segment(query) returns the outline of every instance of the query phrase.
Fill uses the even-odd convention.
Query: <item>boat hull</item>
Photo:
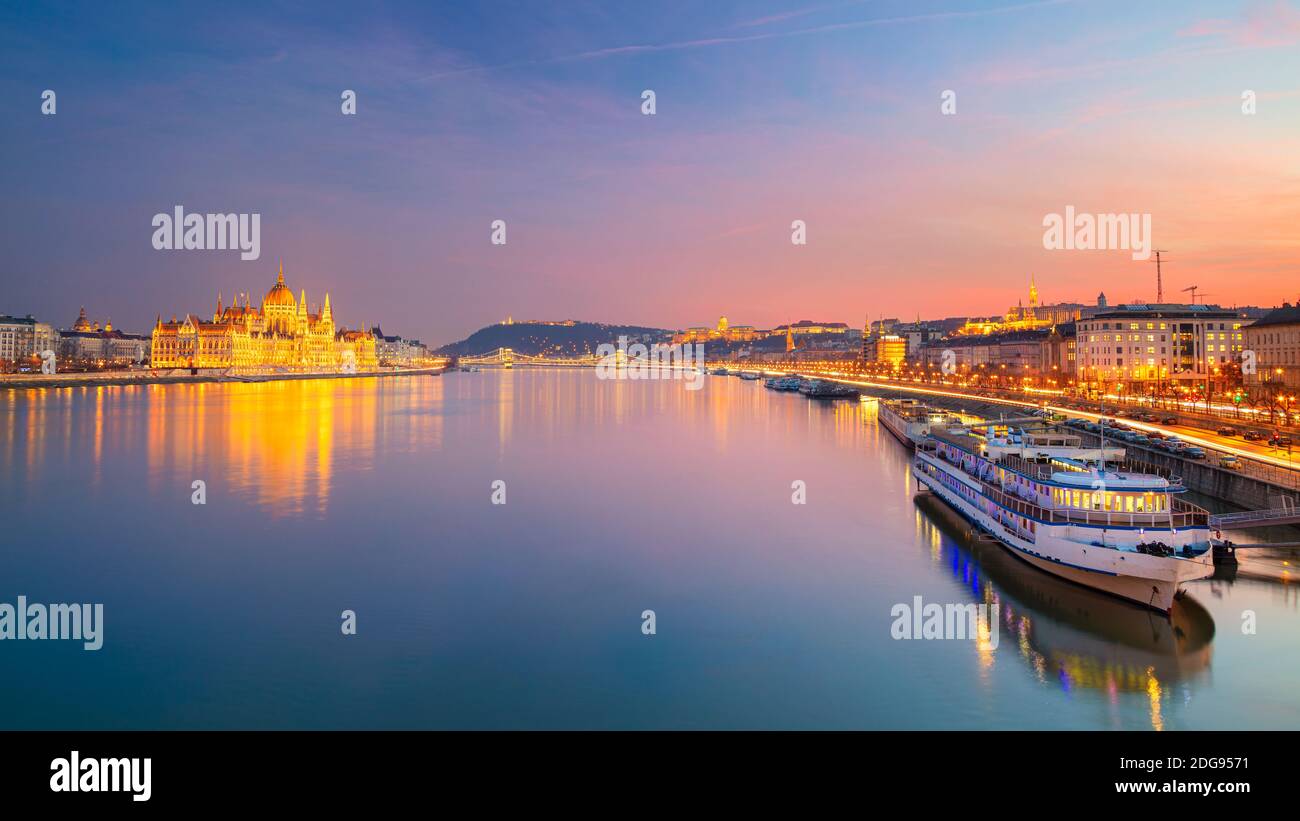
[[[882,405],[878,413],[878,420],[883,427],[902,443],[910,449],[915,449],[916,443],[907,433],[905,429],[906,423],[895,414],[889,411]]]
[[[1033,541],[1022,538],[945,486],[914,466],[912,473],[919,483],[1016,556],[1034,567],[1066,580],[1132,601],[1167,614],[1172,608],[1181,583],[1213,575],[1214,567],[1211,552],[1192,558],[1174,558],[1153,556],[1077,542],[1043,532]]]

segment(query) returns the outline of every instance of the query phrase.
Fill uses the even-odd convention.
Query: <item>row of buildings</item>
[[[672,339],[673,344],[721,343],[748,343],[775,338],[789,338],[802,341],[825,337],[828,341],[845,338],[850,332],[849,326],[842,322],[821,322],[805,320],[778,326],[770,330],[758,329],[749,325],[731,325],[726,316],[721,316],[715,327],[702,326],[689,328],[685,331],[676,333]]]
[[[103,327],[89,320],[83,307],[71,330],[58,330],[29,316],[24,318],[0,317],[0,360],[10,364],[39,359],[45,350],[55,351],[62,369],[77,368],[151,367],[155,369],[215,369],[254,372],[273,370],[306,371],[331,371],[349,367],[362,371],[385,367],[413,367],[429,364],[433,355],[421,342],[384,334],[378,326],[368,330],[336,327],[328,293],[318,309],[309,309],[305,290],[296,299],[285,283],[282,264],[276,281],[258,306],[247,295],[227,307],[219,294],[211,319],[192,314],[166,321],[159,315],[149,336],[125,333],[106,322]]]
[[[89,320],[83,307],[71,329],[58,329],[29,315],[22,317],[0,316],[0,370],[13,369],[23,362],[35,364],[46,350],[54,352],[59,363],[75,363],[84,367],[104,367],[138,365],[149,362],[151,340],[148,336],[126,333],[113,327],[111,321],[102,326]]]
[[[728,326],[724,316],[715,328],[693,328],[674,337],[674,341],[744,341],[779,335],[787,337],[784,350],[773,344],[754,359],[856,359],[867,367],[937,371],[1004,380],[1029,381],[1044,387],[1121,390],[1144,394],[1206,389],[1218,393],[1240,385],[1266,393],[1300,388],[1300,308],[1286,304],[1276,309],[1228,309],[1206,304],[1156,303],[1111,305],[1103,292],[1092,305],[1071,302],[1042,304],[1035,281],[1030,280],[1028,297],[998,316],[979,318],[957,317],[934,321],[901,322],[897,319],[868,320],[860,333],[840,323],[796,323],[769,331],[755,331],[751,326]]]
[[[1043,386],[1121,389],[1146,394],[1202,387],[1218,393],[1236,386],[1267,390],[1300,388],[1300,309],[1287,304],[1256,318],[1247,312],[1199,304],[1123,304],[1043,327],[939,336],[904,332],[876,335],[874,347],[865,343],[863,359],[897,368],[908,364],[927,369],[949,368],[949,372],[994,373],[1009,378],[1030,379]]]

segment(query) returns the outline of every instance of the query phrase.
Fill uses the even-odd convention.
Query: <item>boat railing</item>
[[[1087,473],[1086,469],[1065,465],[1058,462],[1047,463],[1031,461],[1015,455],[1005,454],[996,463],[1036,480],[1049,481],[1054,473]],[[1150,475],[1164,478],[1171,486],[1167,489],[1172,492],[1180,492],[1184,489],[1182,477],[1148,463],[1127,459],[1120,462],[1108,462],[1105,470],[1113,472]]]
[[[1023,516],[1051,524],[1078,524],[1107,527],[1170,528],[1208,527],[1208,512],[1196,506],[1175,498],[1170,498],[1171,510],[1147,513],[1045,507],[1015,495],[971,472],[965,465],[947,460],[980,485],[984,494],[1001,506]]]

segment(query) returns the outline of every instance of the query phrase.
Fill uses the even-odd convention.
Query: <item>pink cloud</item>
[[[1184,37],[1222,37],[1239,46],[1258,48],[1266,48],[1300,43],[1300,10],[1292,7],[1288,0],[1274,0],[1274,2],[1256,2],[1249,5],[1239,20],[1207,19],[1199,21],[1179,31],[1178,35]]]

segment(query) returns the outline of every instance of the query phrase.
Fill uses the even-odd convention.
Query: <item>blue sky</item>
[[[1148,267],[1121,253],[1043,251],[1041,218],[1072,203],[1082,210],[1153,213],[1158,245],[1171,248],[1171,282],[1200,285],[1215,301],[1270,304],[1295,298],[1300,14],[1287,2],[790,2],[283,4],[9,4],[0,13],[0,161],[7,195],[0,206],[0,313],[33,314],[66,327],[84,303],[93,318],[142,331],[156,315],[210,311],[218,292],[265,294],[282,258],[290,286],[318,302],[329,289],[339,320],[446,343],[503,316],[590,319],[676,327],[712,322],[718,314],[761,327],[803,317],[860,323],[861,317],[997,313],[1023,294],[1032,273],[1047,299],[1147,298]],[[233,252],[161,252],[150,247],[150,218],[180,203],[189,210],[262,213],[262,259],[244,262]],[[505,248],[489,244],[489,223],[499,217],[510,226]],[[791,219],[808,221],[809,245],[789,245]],[[957,90],[958,115],[939,115],[939,93]],[[340,115],[341,90],[358,92],[358,116]],[[1242,117],[1242,89],[1259,93],[1259,114]],[[41,116],[40,92],[57,91],[58,114]],[[640,114],[641,91],[658,95],[654,117]]]

